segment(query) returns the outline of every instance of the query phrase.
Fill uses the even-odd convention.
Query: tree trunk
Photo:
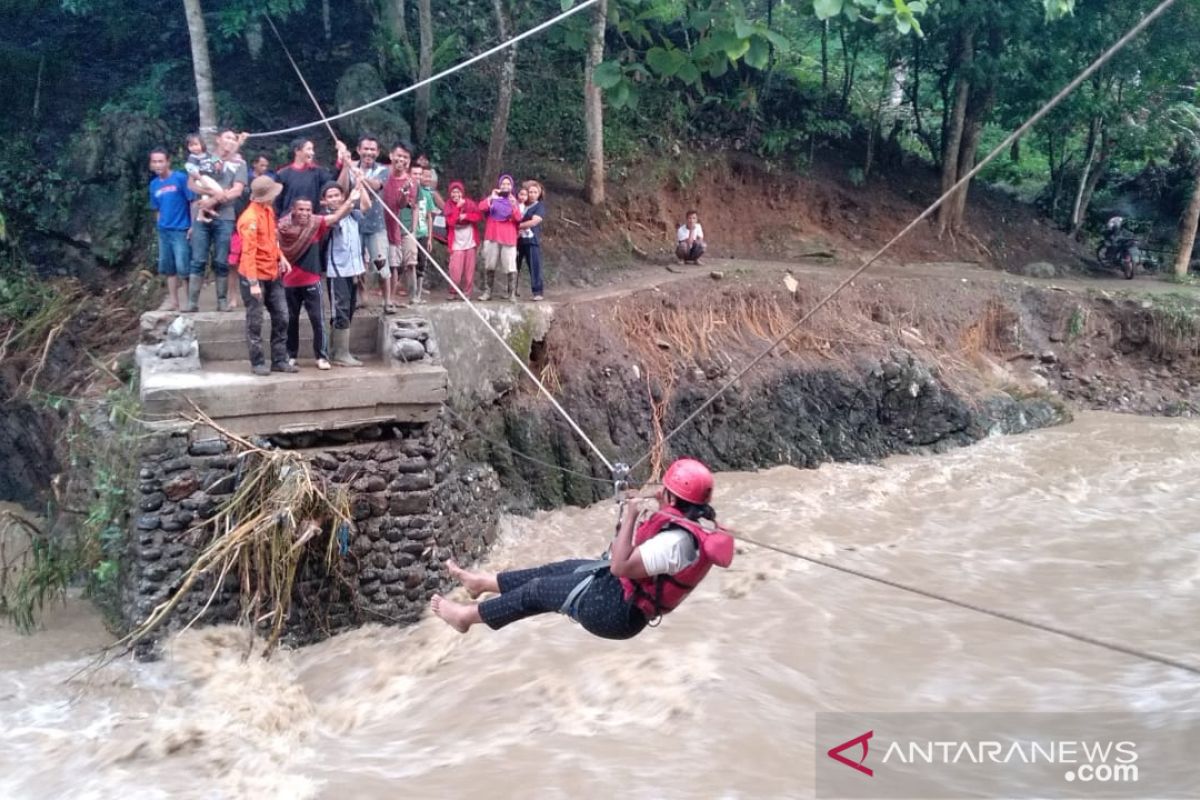
[[[198,103],[200,132],[210,152],[215,148],[217,119],[215,99],[205,22],[199,0],[183,0],[190,41]]]
[[[586,201],[594,206],[605,203],[605,172],[602,92],[593,82],[594,69],[603,61],[607,20],[607,0],[600,0],[592,10],[588,51],[585,64],[584,85],[584,114],[587,154],[584,192]]]
[[[501,169],[507,137],[507,127],[510,114],[516,74],[515,67],[517,47],[513,46],[506,49],[498,84],[498,92],[483,178],[484,182],[495,181]],[[503,42],[511,37],[511,26],[509,12],[506,6],[508,0],[492,0],[493,9],[496,16],[498,27],[498,39]]]
[[[1189,203],[1180,221],[1177,242],[1178,252],[1174,267],[1174,274],[1179,277],[1185,277],[1188,273],[1200,218],[1200,158],[1194,158],[1193,165],[1193,186]]]
[[[828,70],[828,38],[829,20],[822,21],[821,36],[821,63],[822,85],[822,92],[823,98],[828,97],[828,79],[829,75]]]
[[[1100,153],[1085,187],[1080,206],[1079,216],[1080,220],[1078,227],[1082,228],[1083,222],[1086,218],[1087,212],[1096,187],[1111,156],[1114,142],[1110,134],[1110,128],[1106,125],[1101,132]]]
[[[419,53],[418,80],[424,80],[430,77],[432,73],[433,38],[431,6],[431,0],[418,0],[419,28]],[[415,122],[414,127],[416,141],[423,146],[426,140],[431,99],[431,85],[426,85],[417,89],[415,95]]]
[[[914,124],[914,130],[919,140],[924,143],[930,154],[931,162],[936,164],[938,160],[938,149],[929,133],[925,130],[920,111],[920,87],[921,53],[920,38],[912,37],[914,39],[911,72],[912,77],[911,86],[911,101]]]
[[[329,0],[322,0],[321,7],[321,12],[324,35],[326,42],[331,41],[332,37],[331,9]]]
[[[405,8],[405,0],[382,0],[384,15],[390,34],[400,47],[406,78],[414,74],[418,60],[414,51],[408,35]]]
[[[948,192],[959,179],[958,166],[971,88],[968,71],[973,59],[974,28],[968,25],[963,28],[955,57],[955,65],[957,72],[952,109],[946,122],[943,137],[940,186],[942,195]],[[954,211],[953,198],[948,198],[938,210],[938,237],[953,229]]]
[[[845,25],[841,25],[838,30],[842,49],[843,61],[843,67],[842,86],[839,107],[844,114],[849,108],[849,98],[853,88],[855,74],[859,52],[861,48],[857,39],[852,43],[847,42]]]
[[[1096,116],[1092,120],[1089,126],[1084,160],[1079,179],[1074,203],[1069,221],[1068,229],[1072,235],[1076,234],[1081,226],[1082,208],[1083,199],[1088,183],[1091,178],[1093,164],[1096,158],[1100,128],[1103,123],[1102,117]]]
[[[968,110],[967,118],[964,122],[962,137],[959,148],[959,158],[956,181],[969,173],[974,167],[984,117],[989,113],[994,97],[994,91],[989,90],[979,103]],[[951,209],[951,216],[949,221],[950,229],[955,232],[962,228],[970,184],[966,183],[947,202]]]
[[[253,61],[257,61],[260,57],[262,53],[264,44],[264,32],[261,17],[255,13],[248,19],[244,29],[244,35],[248,52]]]
[[[894,75],[892,68],[893,61],[890,57],[885,61],[879,94],[869,127],[866,155],[863,170],[863,176],[864,182],[870,175],[874,161],[877,140],[882,139],[883,112],[891,92]]]

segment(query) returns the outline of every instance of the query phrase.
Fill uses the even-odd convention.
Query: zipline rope
[[[964,176],[846,278],[832,291],[718,389],[709,398],[664,436],[661,441],[630,466],[631,471],[646,461],[656,449],[663,446],[697,417],[768,355],[877,261],[889,249],[941,206],[946,200],[969,182],[988,164],[1017,140],[1114,56],[1150,24],[1170,8],[1177,0],[1164,0],[1033,115]]]
[[[610,473],[614,473],[614,466],[592,440],[586,434],[523,360],[516,354],[503,337],[488,321],[482,313],[449,276],[433,256],[384,201],[380,195],[363,179],[357,184],[368,191],[407,236],[411,236],[419,250],[466,304],[497,341],[547,398],[556,410],[606,467]],[[324,118],[323,110],[281,35],[270,16],[264,14],[272,30],[279,41],[289,61],[334,141],[339,140],[328,119]]]
[[[398,91],[352,109],[327,117],[317,108],[322,118],[312,122],[271,131],[250,133],[247,138],[262,138],[284,135],[304,130],[324,124],[328,127],[330,122],[349,117],[412,92],[419,88],[431,84],[508,48],[557,24],[575,14],[595,4],[599,0],[583,0],[585,1],[538,25],[460,63]],[[289,52],[288,59],[292,60]]]
[[[890,247],[935,210],[951,195],[1044,116],[1147,26],[1174,4],[1175,0],[1165,0],[1144,18],[1012,134],[965,176],[862,265],[825,298],[686,419],[663,438],[664,444],[742,376],[869,267]],[[1104,649],[1199,675],[1200,668],[1178,660],[1100,639],[951,597],[742,536],[736,536],[739,541],[920,596]],[[418,247],[447,282],[464,301],[568,423],[613,474],[617,470],[501,336],[414,236]],[[279,32],[268,15],[267,19],[317,111],[332,137],[337,141],[337,136],[308,85]],[[384,209],[407,235],[412,235],[390,208],[384,203]],[[564,472],[573,472],[535,459],[508,448],[527,459]],[[377,202],[383,203],[382,197],[363,180],[358,184],[371,192]],[[630,467],[630,471],[650,457],[648,453]],[[601,480],[579,473],[573,473],[594,480]]]
[[[736,540],[814,564],[881,584],[899,590],[1034,629],[1068,638],[1079,642],[1177,669],[1200,676],[1200,667],[1171,658],[1082,634],[1006,612],[998,611],[942,594],[930,591],[778,546],[762,542],[735,534]]]

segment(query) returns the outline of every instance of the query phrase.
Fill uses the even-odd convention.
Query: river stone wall
[[[689,455],[703,460],[716,470],[751,470],[786,464],[810,469],[828,461],[872,462],[894,454],[942,451],[1000,433],[1018,433],[1064,422],[1070,414],[1047,394],[1024,396],[998,392],[970,398],[948,386],[937,369],[905,351],[898,350],[837,368],[807,368],[799,365],[764,368],[718,399],[672,440],[668,456]],[[609,475],[547,404],[530,395],[476,414],[473,422],[489,439],[468,439],[468,453],[495,466],[507,491],[506,503],[513,508],[553,508],[564,504],[585,505],[611,496],[611,487],[600,481]],[[655,437],[645,379],[628,362],[592,366],[583,380],[565,387],[560,400],[610,458],[631,463],[641,457]],[[683,379],[667,401],[661,428],[668,431],[684,420],[720,386],[728,375],[700,373]],[[512,449],[544,463],[514,457]],[[558,465],[570,472],[548,470],[546,463]],[[656,399],[666,399],[658,386]]]
[[[444,561],[452,556],[469,561],[478,558],[490,544],[496,528],[498,480],[492,468],[462,460],[456,455],[457,433],[440,419],[424,425],[402,423],[270,438],[272,446],[303,450],[311,466],[333,483],[350,488],[353,523],[347,552],[341,555],[338,579],[325,573],[323,547],[310,548],[297,577],[287,636],[293,642],[313,641],[341,629],[368,622],[407,623],[420,617],[430,596],[444,584]],[[235,490],[239,458],[229,443],[219,436],[194,430],[179,430],[149,435],[140,450],[131,534],[122,578],[121,615],[127,627],[135,626],[180,586],[183,576],[212,536],[203,524]],[[165,629],[176,628],[199,613],[212,598],[203,619],[209,623],[237,620],[240,612],[236,578],[232,575],[214,596],[212,578],[200,581],[181,602]]]

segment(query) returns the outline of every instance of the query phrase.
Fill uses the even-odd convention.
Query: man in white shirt
[[[698,221],[698,213],[694,210],[689,210],[686,215],[686,223],[677,229],[677,240],[676,257],[686,263],[693,263],[699,265],[701,256],[704,254],[706,246],[702,227]]]

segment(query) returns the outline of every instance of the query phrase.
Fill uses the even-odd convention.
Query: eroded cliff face
[[[1113,298],[1009,284],[963,289],[937,281],[917,286],[879,282],[839,302],[759,364],[672,439],[659,460],[685,454],[700,457],[717,469],[750,469],[786,464],[812,467],[827,461],[873,461],[891,454],[931,451],[968,444],[991,434],[1022,432],[1068,420],[1066,397],[1079,407],[1173,414],[1197,413],[1197,347],[1181,334],[1181,311],[1158,312],[1156,304],[1139,298]],[[561,401],[610,460],[632,463],[653,448],[660,435],[680,424],[824,293],[824,282],[814,281],[791,294],[755,284],[653,292],[556,310],[549,333],[533,347],[533,363]],[[496,402],[480,404],[469,416],[481,435],[467,435],[467,452],[494,465],[517,506],[540,507],[587,503],[611,495],[608,471],[526,381]],[[530,459],[569,469],[559,472]]]

